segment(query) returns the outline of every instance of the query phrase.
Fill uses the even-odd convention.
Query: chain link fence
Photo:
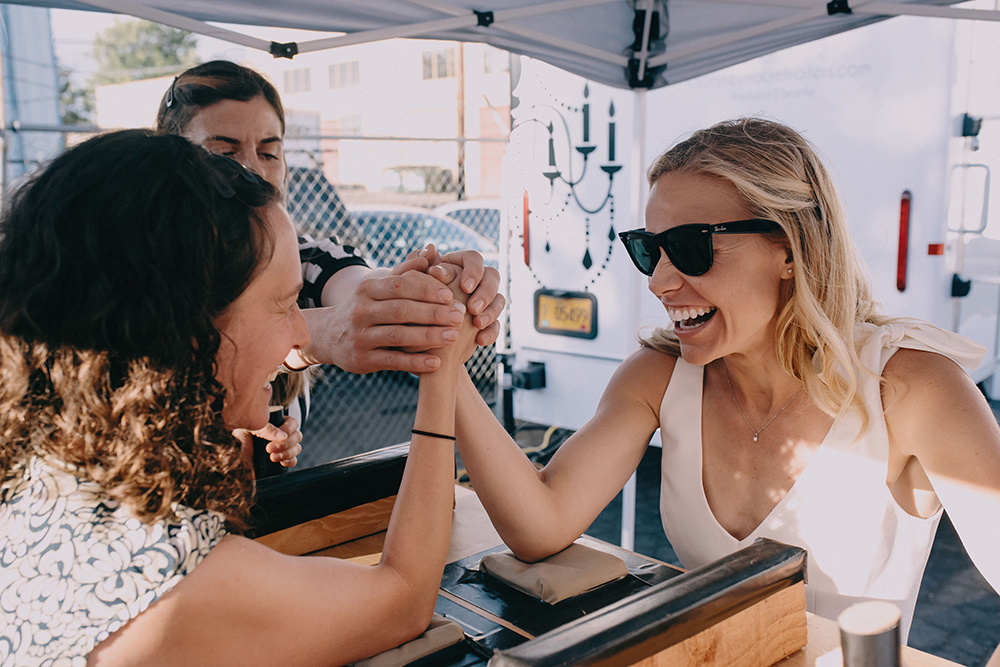
[[[488,266],[498,267],[499,207],[499,182],[494,191],[486,190],[493,198],[466,199],[469,190],[459,142],[451,142],[453,154],[451,165],[402,165],[381,169],[376,185],[342,182],[337,167],[338,150],[297,150],[291,141],[285,151],[289,161],[288,209],[300,232],[316,238],[333,237],[356,248],[373,268],[396,266],[411,252],[432,242],[442,253],[470,249],[481,253]],[[356,376],[329,365],[318,370],[312,387],[309,417],[304,427],[303,451],[299,465],[305,467],[409,440],[416,409],[418,378],[408,373],[390,370]],[[468,371],[484,399],[491,404],[496,401],[497,361],[494,346],[479,348],[467,364]],[[364,146],[373,152],[392,150],[384,146],[373,146],[370,140]],[[477,195],[483,194],[482,183],[474,190]]]
[[[285,143],[289,169],[287,207],[300,232],[317,238],[333,237],[358,249],[372,267],[392,267],[413,251],[433,242],[443,252],[466,249],[480,251],[487,264],[496,268],[500,210],[496,199],[482,199],[484,193],[494,198],[499,195],[500,162],[506,145],[500,139],[485,140],[482,152],[490,158],[479,164],[475,180],[466,177],[465,142],[437,140],[430,142],[401,138],[389,142],[358,137],[314,138],[326,145],[302,149],[294,147],[298,136]],[[304,440],[299,466],[306,467],[409,440],[416,409],[418,378],[408,373],[391,370],[356,376],[333,366],[323,366],[314,372],[309,418],[303,428]],[[344,173],[354,173],[350,162],[343,160],[347,143],[357,152],[414,159],[414,155],[432,156],[438,164],[399,164],[397,157],[383,158],[382,163],[396,159],[395,166],[381,169],[375,182],[363,184],[339,178],[341,163]],[[478,349],[467,365],[469,373],[484,399],[491,404],[496,400],[496,354],[493,346]],[[6,186],[17,186],[21,175],[46,165],[41,158],[18,169],[5,165]],[[94,133],[63,133],[66,146],[73,146]]]

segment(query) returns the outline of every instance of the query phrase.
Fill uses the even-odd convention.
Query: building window
[[[509,52],[486,45],[484,52],[484,73],[487,74],[509,72],[510,68],[510,56]]]
[[[287,94],[293,93],[308,92],[311,90],[311,71],[308,67],[303,69],[288,70],[284,72],[284,92]]]
[[[454,49],[444,49],[446,50],[424,52],[422,55],[423,61],[423,79],[427,80],[431,79],[455,77],[454,63],[455,57]]]
[[[329,66],[329,87],[332,89],[356,87],[360,84],[360,65],[359,61],[351,61],[349,62],[334,63]]]

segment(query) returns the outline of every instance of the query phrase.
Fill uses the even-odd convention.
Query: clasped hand
[[[468,295],[467,308],[472,324],[478,329],[476,344],[491,345],[499,334],[498,317],[506,302],[499,293],[500,279],[497,269],[484,266],[482,256],[473,251],[461,251],[440,255],[432,245],[410,254],[406,260],[391,270],[365,271],[364,276],[353,285],[345,297],[328,299],[324,288],[323,306],[333,306],[304,311],[313,341],[305,351],[295,351],[306,363],[331,363],[351,373],[367,373],[380,370],[399,370],[414,373],[434,371],[442,364],[438,351],[458,339],[458,330],[464,319],[464,309],[456,308],[455,293],[446,285],[459,277],[460,294]],[[337,274],[331,280],[331,295],[345,285],[333,283],[339,279]]]

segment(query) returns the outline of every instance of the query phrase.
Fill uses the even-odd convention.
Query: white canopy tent
[[[369,0],[365,2],[335,0],[15,0],[11,4],[110,12],[134,16],[288,58],[315,51],[394,38],[420,38],[480,42],[539,60],[595,82],[635,91],[628,124],[633,134],[621,179],[629,191],[621,197],[622,228],[641,226],[646,190],[643,174],[646,164],[647,90],[688,80],[777,51],[901,15],[1000,21],[1000,11],[954,7],[951,0],[586,0]],[[280,43],[241,33],[232,24],[301,29],[342,34],[295,43]],[[634,530],[635,479],[624,488],[622,545],[631,549]],[[588,377],[584,384],[599,385],[600,372],[573,360],[579,374],[568,378]],[[618,293],[641,293],[640,276],[629,268],[627,283]],[[547,422],[577,427],[571,420],[555,416],[561,408],[539,403],[551,418]],[[588,403],[573,396],[573,412],[594,414]],[[621,356],[611,355],[597,360],[612,370]],[[549,382],[559,374],[550,365]]]
[[[954,8],[949,0],[900,0],[894,3],[875,0],[611,0],[556,0],[545,2],[522,0],[371,0],[362,3],[333,0],[75,0],[17,0],[11,3],[69,9],[105,11],[130,15],[268,52],[280,57],[397,37],[477,41],[538,59],[594,81],[625,88],[653,88],[679,82],[794,45],[799,44],[898,15],[911,15],[1000,21],[1000,11]],[[210,24],[216,22],[303,29],[346,34],[297,43],[276,43]]]

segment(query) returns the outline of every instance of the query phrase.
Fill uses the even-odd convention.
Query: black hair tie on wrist
[[[435,438],[453,441],[456,441],[456,437],[432,432],[415,429],[411,429],[411,433],[417,435],[422,435]]]

